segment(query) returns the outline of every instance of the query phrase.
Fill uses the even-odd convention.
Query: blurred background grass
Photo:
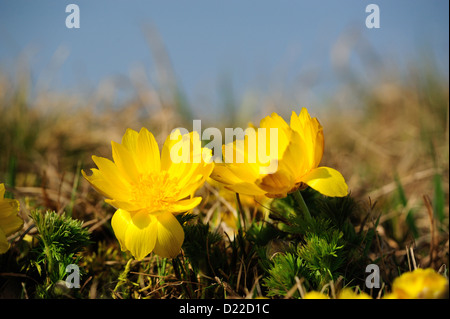
[[[339,86],[316,100],[313,108],[304,104],[295,89],[283,87],[257,92],[250,89],[240,96],[233,93],[233,80],[224,75],[219,82],[220,110],[214,116],[192,106],[177,79],[177,72],[171,63],[161,37],[155,29],[147,28],[146,38],[159,75],[151,80],[143,72],[136,70],[120,80],[134,92],[130,98],[117,104],[115,87],[107,78],[85,93],[73,93],[44,88],[37,91],[28,61],[19,61],[20,68],[12,75],[0,69],[0,180],[5,183],[10,196],[17,198],[21,204],[21,214],[25,221],[24,230],[30,226],[29,212],[35,208],[52,209],[58,212],[64,211],[72,216],[85,222],[95,240],[109,243],[100,245],[95,253],[103,256],[91,256],[91,267],[101,267],[102,261],[114,264],[118,259],[118,244],[114,238],[109,221],[114,212],[80,175],[80,169],[95,167],[90,156],[95,155],[111,158],[110,140],[119,141],[127,128],[138,129],[144,125],[155,135],[160,145],[173,128],[180,126],[192,129],[192,119],[202,119],[202,127],[245,127],[248,122],[258,123],[260,119],[275,111],[287,119],[292,111],[300,112],[301,107],[307,107],[312,115],[319,119],[324,128],[325,140],[325,152],[322,164],[338,169],[344,175],[354,198],[382,214],[377,230],[380,238],[379,249],[386,256],[392,255],[404,259],[409,258],[410,247],[414,247],[416,261],[421,265],[439,267],[448,263],[449,126],[449,109],[448,70],[443,70],[432,55],[424,54],[420,59],[408,61],[407,71],[399,69],[387,59],[380,57],[374,48],[352,52],[362,61],[365,73],[352,68],[349,56],[342,53],[355,48],[344,41],[330,53]],[[315,75],[301,75],[299,82],[305,84],[305,91]],[[351,31],[342,35],[343,40],[352,35]]]

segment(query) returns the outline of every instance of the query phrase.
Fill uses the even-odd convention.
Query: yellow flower
[[[159,148],[153,135],[143,127],[140,132],[128,129],[122,139],[122,144],[112,142],[112,154],[114,162],[97,156],[91,157],[99,169],[92,169],[92,175],[88,176],[82,171],[83,175],[95,189],[106,197],[105,201],[117,209],[111,220],[112,227],[123,251],[129,250],[134,257],[139,260],[143,258],[152,251],[163,257],[175,257],[179,252],[184,239],[184,231],[174,215],[190,211],[201,202],[202,197],[194,197],[195,191],[202,186],[211,173],[214,165],[211,161],[211,151],[200,147],[200,140],[197,132],[183,135],[179,134],[177,139],[172,139],[169,135],[164,144],[160,155]],[[179,161],[171,158],[176,155],[184,160]],[[189,151],[186,158],[185,150]]]
[[[310,291],[304,295],[303,299],[331,299],[328,296],[320,292],[314,291]]]
[[[7,239],[8,236],[20,230],[23,226],[23,220],[17,215],[19,211],[19,201],[12,199],[4,198],[5,191],[5,187],[3,183],[0,186],[0,254],[4,253],[9,249],[10,245]]]
[[[223,146],[223,152],[225,156],[233,151],[233,158],[243,154],[244,162],[232,161],[225,159],[225,163],[217,163],[211,176],[214,179],[225,184],[227,188],[235,192],[250,195],[265,195],[269,197],[284,197],[289,193],[308,186],[327,196],[346,196],[348,192],[348,187],[342,175],[334,169],[327,167],[319,167],[322,158],[324,147],[323,129],[316,118],[312,118],[304,107],[298,115],[293,111],[288,125],[276,112],[260,121],[260,128],[265,130],[247,130],[244,140],[238,140]],[[273,164],[277,164],[275,172],[265,173]],[[271,135],[276,132],[276,138],[271,139]],[[252,147],[251,143],[256,143],[256,148]],[[262,160],[260,154],[266,153]],[[259,149],[265,148],[265,152]]]
[[[383,299],[434,299],[443,298],[448,292],[448,280],[443,276],[434,271],[432,268],[423,269],[419,268],[411,272],[407,272],[398,277],[394,280],[391,293],[386,295]]]
[[[343,288],[338,295],[338,299],[372,299],[372,297],[366,293],[362,292],[358,293],[354,292],[352,289],[348,288]]]

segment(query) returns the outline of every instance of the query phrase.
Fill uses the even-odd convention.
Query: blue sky
[[[313,89],[331,89],[337,80],[330,53],[346,32],[358,34],[357,42],[368,43],[378,56],[400,66],[421,59],[424,52],[433,54],[435,61],[448,79],[449,35],[449,2],[445,0],[385,0],[381,1],[343,0],[302,1],[286,0],[216,0],[124,1],[82,0],[78,1],[44,0],[35,1],[13,0],[0,0],[0,71],[15,74],[20,55],[30,64],[33,81],[52,74],[47,86],[54,90],[95,90],[104,78],[128,77],[132,68],[142,68],[153,80],[155,76],[155,64],[143,30],[150,26],[156,28],[165,46],[178,81],[191,102],[200,101],[203,95],[213,103],[217,102],[221,84],[225,78],[230,82],[238,99],[248,90],[267,90],[278,85],[295,90],[300,78],[313,74],[316,78]],[[365,27],[366,5],[376,3],[380,9],[381,29],[369,29]],[[65,27],[66,5],[76,3],[80,9],[80,29],[69,29]],[[359,58],[351,57],[355,66],[364,69]],[[56,71],[51,72],[53,64]]]

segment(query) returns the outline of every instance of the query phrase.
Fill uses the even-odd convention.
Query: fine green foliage
[[[309,233],[305,238],[305,244],[299,247],[298,256],[304,261],[308,276],[306,277],[315,284],[315,286],[320,287],[332,280],[336,280],[340,274],[339,270],[345,260],[345,256],[341,253],[344,243],[342,240],[342,233],[336,230],[323,233],[323,236],[313,233]]]
[[[290,288],[295,286],[296,282],[303,272],[305,268],[305,262],[296,253],[289,253],[282,254],[276,254],[272,260],[273,266],[268,271],[268,276],[265,278],[263,286],[267,287],[268,289],[267,295],[271,297],[278,296],[285,296],[289,292]],[[298,291],[295,291],[293,297],[299,297],[300,295]]]
[[[312,219],[305,219],[298,209],[296,204],[291,196],[272,202],[272,212],[274,219],[279,220],[278,226],[284,234],[284,240],[289,240],[291,248],[289,252],[278,254],[265,264],[268,275],[264,280],[264,285],[268,290],[268,296],[284,296],[296,284],[295,277],[304,279],[303,285],[308,289],[320,290],[331,281],[336,281],[339,277],[350,278],[356,278],[361,277],[361,269],[370,262],[367,253],[372,243],[374,229],[370,228],[364,232],[356,233],[350,221],[350,217],[354,217],[359,208],[350,195],[342,198],[328,198],[319,194],[310,188],[302,191],[312,215]],[[260,259],[266,259],[269,257],[260,252]]]
[[[66,267],[71,264],[79,264],[81,257],[80,252],[90,243],[88,230],[82,227],[82,222],[63,215],[59,215],[53,211],[48,211],[44,214],[37,210],[31,212],[31,217],[34,221],[38,232],[37,238],[38,242],[37,246],[33,249],[31,254],[33,258],[30,261],[30,266],[36,268],[39,274],[45,278],[43,284],[37,287],[38,297],[56,297],[61,290],[51,288],[59,288],[59,282],[63,280],[67,276]]]

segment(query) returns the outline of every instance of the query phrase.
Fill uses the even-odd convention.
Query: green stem
[[[116,295],[115,294],[118,290],[127,280],[128,273],[130,272],[131,268],[131,263],[133,260],[133,258],[130,258],[127,263],[124,270],[119,276],[118,281],[113,291],[113,293],[112,297],[115,299],[116,299]]]
[[[238,206],[238,218],[241,219],[242,219],[242,221],[244,229],[246,229],[246,219],[244,214],[244,210],[242,205],[240,199],[239,193],[236,193],[236,198]]]
[[[299,189],[293,193],[293,195],[295,200],[299,206],[302,213],[303,213],[307,220],[309,220],[312,218],[308,208]]]
[[[243,207],[241,203],[239,194],[237,192],[236,195],[237,204],[238,222],[238,241],[239,245],[241,248],[243,253],[245,254],[245,243],[243,234],[246,229],[246,221],[244,212]],[[242,218],[242,223],[241,221]]]
[[[47,260],[47,270],[48,272],[47,283],[49,286],[52,281],[53,269],[53,257],[51,253],[50,249],[46,241],[44,239],[44,250]]]

